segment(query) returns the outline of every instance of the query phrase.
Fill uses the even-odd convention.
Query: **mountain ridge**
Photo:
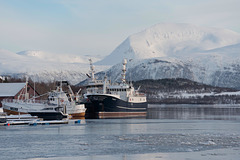
[[[203,27],[187,24],[157,24],[141,32],[131,35],[116,48],[111,54],[100,61],[97,61],[102,57],[91,57],[96,67],[96,72],[105,71],[99,74],[99,78],[104,78],[102,77],[105,73],[110,77],[112,81],[116,81],[120,79],[122,67],[121,62],[124,58],[128,58],[127,71],[127,79],[132,80],[174,78],[184,78],[203,83],[213,85],[217,85],[225,87],[240,87],[240,57],[240,34],[229,30]],[[15,53],[6,50],[0,49],[0,74],[13,74],[19,76],[27,75],[36,77],[40,81],[50,81],[62,79],[69,80],[72,84],[76,84],[88,77],[85,74],[89,72],[88,56],[73,55],[69,54],[62,55],[40,51],[26,51]]]
[[[141,59],[161,57],[177,57],[179,58],[185,54],[193,54],[210,50],[240,43],[240,34],[226,29],[209,28],[205,27],[199,27],[194,25],[186,24],[168,24],[162,23],[153,26],[141,32],[134,34],[130,36],[124,41],[109,55],[102,60],[94,64],[106,64],[113,65],[122,61],[119,61],[125,58],[130,59]]]
[[[30,77],[35,80],[38,81],[46,82],[64,79],[70,81],[71,84],[76,84],[81,81],[87,78],[85,74],[89,71],[88,56],[82,56],[85,62],[78,61],[78,55],[75,60],[72,56],[76,55],[57,55],[42,51],[24,51],[16,53],[11,52],[7,50],[0,49],[0,57],[1,55],[0,64],[0,75],[11,76],[17,78],[23,78],[26,76]],[[109,66],[99,66],[97,71],[105,70]],[[93,58],[93,61],[95,61],[99,58],[95,57],[97,58]],[[68,60],[73,58],[74,60],[70,61]]]

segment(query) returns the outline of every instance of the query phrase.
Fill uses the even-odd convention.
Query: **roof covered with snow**
[[[24,87],[26,83],[0,83],[0,97],[4,97],[15,96],[23,87],[24,89]]]

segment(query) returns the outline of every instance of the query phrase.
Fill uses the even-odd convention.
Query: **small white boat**
[[[29,114],[21,114],[23,115],[20,114],[18,115],[7,115],[6,117],[8,121],[15,120],[35,120],[39,118],[36,116],[32,116]]]

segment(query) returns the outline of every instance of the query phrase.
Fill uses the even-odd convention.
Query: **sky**
[[[107,56],[120,44],[129,36],[145,29],[159,23],[188,23],[201,26],[208,27],[226,28],[240,33],[240,10],[239,8],[240,4],[239,0],[157,0],[79,0],[0,0],[0,49],[4,49],[13,52],[18,52],[28,50],[37,50],[61,54],[92,55],[96,55]]]

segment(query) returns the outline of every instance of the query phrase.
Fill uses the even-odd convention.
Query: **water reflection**
[[[178,105],[150,105],[148,111],[147,118],[143,119],[86,119],[81,121],[81,124],[72,123],[59,125],[29,126],[0,126],[0,137],[1,141],[0,145],[1,159],[11,160],[14,159],[29,159],[38,160],[42,159],[53,160],[72,159],[95,160],[110,160],[114,159],[125,160],[140,160],[149,159],[156,160],[161,159],[168,160],[179,159],[177,160],[195,159],[199,160],[206,159],[218,160],[219,159],[239,159],[240,153],[240,107],[236,106]]]
[[[197,119],[216,120],[233,120],[240,119],[240,106],[218,105],[149,105],[148,109],[147,118],[148,119]]]

